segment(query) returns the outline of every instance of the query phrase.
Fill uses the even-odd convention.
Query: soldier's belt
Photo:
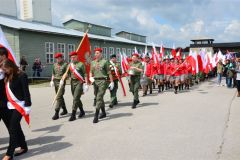
[[[93,78],[96,80],[109,80],[109,78],[107,77],[101,77],[97,78]]]

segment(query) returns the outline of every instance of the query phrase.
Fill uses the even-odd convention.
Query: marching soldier
[[[112,108],[113,106],[118,104],[117,97],[118,81],[119,81],[118,79],[121,73],[120,68],[120,67],[117,63],[117,59],[115,54],[113,54],[112,56],[111,54],[110,64],[110,68],[114,84],[114,88],[111,90],[110,91],[111,101],[109,107]]]
[[[60,115],[66,115],[68,112],[66,108],[66,107],[63,95],[64,95],[65,89],[65,81],[61,81],[61,79],[64,73],[66,72],[67,68],[67,63],[65,62],[64,61],[62,53],[56,53],[55,56],[54,56],[57,62],[55,63],[54,63],[52,71],[52,79],[50,83],[50,86],[53,87],[54,85],[56,94],[60,86],[61,87],[59,92],[56,98],[55,114],[54,115],[52,118],[54,120],[60,119],[59,118],[59,112],[61,107],[63,110]]]
[[[128,73],[130,76],[130,91],[133,93],[134,97],[133,103],[132,106],[133,109],[136,108],[137,104],[141,103],[140,102],[139,100],[139,96],[138,92],[140,84],[141,72],[143,72],[143,68],[142,63],[138,60],[139,56],[138,54],[133,54],[132,57],[132,62],[130,63],[130,67],[128,71]]]
[[[104,96],[108,86],[111,91],[114,87],[114,84],[111,72],[109,66],[110,66],[109,61],[106,60],[102,58],[102,50],[101,48],[97,48],[93,51],[95,51],[95,60],[91,62],[90,81],[95,83],[96,91],[96,110],[95,115],[93,121],[93,123],[98,123],[98,119],[101,119],[106,117],[105,107]],[[100,116],[99,115],[99,114],[100,108],[102,112]],[[109,85],[109,79],[111,83]]]
[[[80,110],[79,116],[77,117],[82,118],[84,115],[85,117],[85,112],[83,108],[83,105],[80,98],[83,93],[85,85],[86,86],[84,83],[88,83],[87,74],[86,76],[86,71],[85,67],[83,63],[78,61],[78,59],[77,52],[72,52],[68,55],[71,57],[71,61],[69,71],[71,86],[71,91],[73,96],[73,100],[72,113],[70,119],[69,117],[69,121],[73,121],[76,120],[76,112],[78,107]]]

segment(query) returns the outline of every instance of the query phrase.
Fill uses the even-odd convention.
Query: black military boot
[[[101,107],[101,109],[102,113],[100,114],[99,119],[105,118],[106,116],[105,107]]]
[[[181,88],[183,91],[184,87],[184,84],[181,84]]]
[[[69,121],[73,121],[76,120],[76,111],[73,110],[70,118],[69,117]]]
[[[83,118],[81,117],[85,116],[85,112],[82,106],[80,108],[79,106],[80,112],[78,116],[78,118]]]
[[[177,94],[177,92],[178,86],[174,86],[175,90],[174,93]]]
[[[164,84],[161,85],[162,91],[163,93],[164,90]]]
[[[94,101],[93,106],[96,106],[96,98],[94,98]]]
[[[59,119],[59,110],[55,110],[55,113],[53,117],[52,116],[52,120],[56,120]]]
[[[162,86],[158,85],[158,93],[162,92],[161,91],[161,87]]]
[[[150,92],[148,93],[152,94],[152,88],[150,88]]]
[[[99,110],[100,109],[96,109],[95,115],[94,116],[93,123],[98,123]]]
[[[111,103],[109,104],[109,108],[113,108],[114,105]]]
[[[138,100],[134,100],[132,105],[132,109],[135,109],[138,103],[139,105],[140,101]]]
[[[66,108],[66,107],[61,108],[64,110],[59,114],[62,115],[66,115],[68,112]]]

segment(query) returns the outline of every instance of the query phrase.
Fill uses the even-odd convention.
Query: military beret
[[[62,53],[55,53],[54,58],[58,58],[61,57],[62,59],[63,55]]]
[[[73,56],[77,55],[77,52],[73,51],[74,52],[70,52],[69,55],[69,56]]]
[[[102,48],[97,48],[93,51],[96,52],[97,51],[102,52]]]
[[[116,54],[113,54],[109,57],[112,58],[116,58]]]

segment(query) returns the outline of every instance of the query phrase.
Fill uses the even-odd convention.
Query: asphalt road
[[[145,97],[140,97],[140,105],[135,109],[131,109],[132,99],[132,95],[128,92],[127,97],[123,97],[120,86],[118,95],[119,99],[119,105],[110,110],[107,106],[107,118],[101,120],[96,124],[92,123],[94,113],[93,100],[93,89],[91,87],[87,94],[81,97],[87,115],[83,118],[71,122],[68,121],[70,114],[55,121],[51,119],[54,113],[54,108],[50,107],[54,96],[54,89],[47,86],[31,86],[30,89],[33,103],[31,117],[31,127],[30,129],[22,119],[22,124],[29,148],[29,152],[14,159],[24,159],[41,160],[50,159],[65,160],[69,159],[84,160],[240,160],[240,98],[236,97],[236,89],[228,89],[225,87],[217,87],[214,80],[192,87],[191,90],[184,91],[176,95],[171,91],[159,94],[154,89],[154,93]],[[8,145],[8,135],[4,125],[0,121],[0,156],[3,156]],[[71,112],[72,97],[70,91],[70,86],[67,84],[65,96],[68,111]],[[104,97],[108,107],[109,101],[109,91]]]

